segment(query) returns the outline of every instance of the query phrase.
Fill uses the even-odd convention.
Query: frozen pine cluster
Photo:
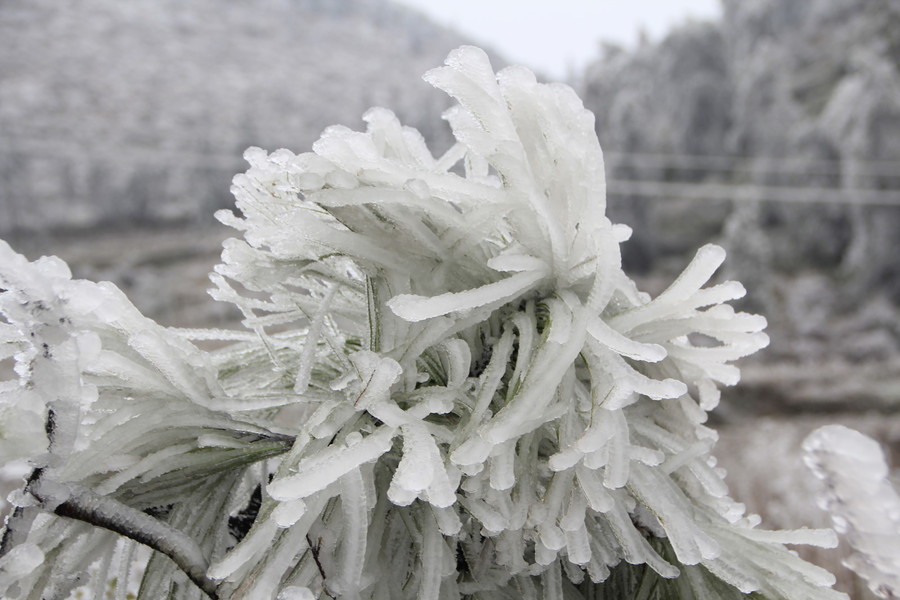
[[[719,386],[738,383],[735,360],[767,345],[763,317],[737,312],[726,303],[745,294],[738,282],[708,283],[725,257],[722,248],[705,245],[670,287],[651,299],[622,271],[620,247],[631,231],[605,217],[605,171],[592,116],[568,86],[540,84],[528,69],[512,67],[495,74],[482,50],[463,46],[424,78],[459,102],[445,114],[457,142],[438,158],[386,108],[368,111],[364,133],[338,126],[327,129],[309,153],[246,151],[250,169],[233,180],[237,211],[217,215],[244,236],[226,241],[211,295],[241,309],[245,331],[168,330],[142,317],[114,286],[71,280],[65,265],[53,258],[30,262],[1,246],[0,271],[3,352],[16,355],[16,378],[2,387],[0,459],[29,458],[35,466],[5,531],[0,562],[0,594],[8,598],[61,597],[86,584],[98,599],[111,582],[122,599],[131,584],[142,598],[247,598],[445,599],[738,598],[756,591],[762,598],[792,600],[846,598],[830,589],[832,575],[797,558],[783,543],[835,545],[832,531],[767,532],[731,498],[711,452],[717,434],[703,423],[719,399]],[[228,341],[216,351],[201,351],[192,340]]]

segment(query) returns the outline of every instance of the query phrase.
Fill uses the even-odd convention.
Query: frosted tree
[[[620,246],[631,232],[606,218],[603,159],[590,114],[567,86],[539,84],[524,67],[494,73],[483,51],[463,46],[424,78],[459,102],[445,114],[457,142],[444,155],[433,157],[417,131],[402,126],[388,109],[367,112],[365,132],[329,127],[306,155],[248,149],[249,171],[233,180],[237,211],[217,216],[244,234],[226,242],[211,294],[240,308],[246,331],[168,330],[141,316],[113,285],[71,280],[66,266],[53,257],[32,262],[0,246],[4,349],[15,356],[17,378],[2,387],[3,460],[27,456],[35,466],[3,536],[0,593],[9,598],[62,598],[78,586],[91,585],[96,599],[114,582],[119,599],[133,586],[140,598],[389,598],[393,599],[762,598],[791,600],[845,598],[830,589],[834,576],[797,558],[783,543],[835,544],[832,531],[763,532],[731,497],[710,453],[717,434],[703,424],[719,399],[719,386],[737,383],[740,373],[730,362],[767,345],[763,317],[736,312],[726,303],[745,294],[738,282],[706,285],[725,257],[720,247],[705,245],[670,287],[654,299],[639,290],[621,268]],[[202,351],[191,340],[227,340],[220,350]]]

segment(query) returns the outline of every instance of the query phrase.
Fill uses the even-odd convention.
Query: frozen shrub
[[[735,384],[740,376],[732,361],[767,345],[763,317],[735,312],[726,302],[745,293],[736,281],[704,287],[725,257],[720,247],[704,246],[672,286],[652,300],[621,269],[620,246],[630,231],[605,217],[605,177],[592,117],[568,86],[539,84],[526,68],[509,68],[495,75],[483,51],[463,46],[425,78],[460,103],[445,115],[458,142],[441,157],[432,156],[420,135],[382,108],[366,113],[366,132],[330,127],[307,155],[248,149],[249,171],[233,180],[238,213],[220,212],[219,218],[245,234],[226,243],[212,296],[239,306],[247,332],[169,330],[143,318],[113,286],[70,280],[64,266],[52,258],[30,263],[4,246],[0,258],[4,334],[19,356],[19,380],[4,388],[4,411],[20,414],[47,452],[31,454],[36,469],[20,495],[3,543],[4,594],[11,598],[61,595],[90,579],[96,594],[114,577],[122,591],[138,572],[137,541],[155,548],[140,585],[141,598],[215,596],[221,598],[730,598],[758,592],[759,597],[796,600],[845,597],[828,589],[834,577],[791,554],[781,543],[835,544],[833,531],[768,532],[731,497],[710,453],[717,435],[703,424],[720,397],[718,386]],[[222,351],[200,352],[189,339],[231,339]],[[715,343],[693,344],[692,333]]]

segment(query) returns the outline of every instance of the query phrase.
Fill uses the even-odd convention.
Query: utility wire
[[[722,200],[793,203],[802,204],[820,203],[852,206],[857,205],[892,207],[900,207],[900,190],[893,191],[864,188],[833,188],[798,186],[752,185],[743,184],[687,183],[650,181],[614,180],[607,181],[607,191],[610,196],[632,196],[665,199],[710,200]]]
[[[892,207],[900,206],[900,191],[855,187],[794,186],[740,183],[683,182],[622,179],[608,179],[608,192],[612,195],[665,199],[753,201],[810,204],[814,203]],[[13,143],[0,147],[0,154],[13,154],[44,158],[57,157],[77,162],[106,161],[156,164],[178,168],[204,168],[235,173],[245,166],[241,158],[233,155],[177,150],[168,151],[132,146],[85,147],[69,142],[18,139]],[[773,172],[803,174],[813,174],[806,167],[835,168],[843,163],[829,160],[756,156],[715,156],[670,154],[606,153],[606,160],[613,168],[619,167],[655,165],[661,168],[688,169],[718,175],[744,170],[757,174]],[[882,174],[900,179],[900,161],[858,161],[864,168],[860,175]],[[753,163],[736,166],[737,160]]]
[[[787,173],[816,174],[841,174],[848,173],[848,166],[852,165],[854,169],[861,168],[860,172],[853,175],[900,177],[900,161],[871,160],[852,158],[843,160],[757,155],[750,156],[730,155],[692,155],[682,154],[605,152],[604,156],[607,163],[615,167],[652,167],[715,172]]]
[[[817,173],[839,174],[846,173],[850,164],[855,168],[862,168],[860,175],[900,177],[900,161],[872,160],[852,158],[843,160],[757,155],[695,155],[671,153],[639,153],[610,151],[604,153],[605,161],[612,167],[652,167],[715,172],[749,172],[758,173],[779,172],[806,174]],[[5,145],[0,146],[0,154],[19,154],[29,156],[55,156],[86,159],[114,160],[131,159],[173,164],[218,167],[226,168],[243,162],[240,156],[232,154],[151,148],[131,145],[111,144],[104,146],[93,145],[89,146],[66,140],[42,140],[12,136]]]

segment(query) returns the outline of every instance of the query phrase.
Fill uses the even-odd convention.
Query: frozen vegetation
[[[245,3],[83,0],[63,6],[51,0],[11,0],[0,4],[0,138],[10,142],[0,149],[0,233],[31,259],[51,250],[65,257],[77,277],[114,280],[129,296],[50,273],[66,271],[54,261],[24,262],[4,253],[5,273],[38,271],[27,294],[45,297],[96,296],[87,304],[57,306],[76,326],[77,371],[88,389],[75,449],[57,444],[56,456],[90,458],[83,446],[103,420],[127,398],[128,442],[96,433],[113,457],[90,473],[46,454],[47,405],[54,391],[29,388],[44,350],[22,338],[23,329],[0,318],[0,357],[2,388],[0,454],[24,457],[0,469],[1,484],[24,482],[34,464],[53,463],[83,499],[85,491],[122,501],[104,522],[124,538],[43,514],[35,519],[36,532],[69,528],[54,548],[7,542],[6,573],[22,573],[40,562],[82,579],[53,582],[56,590],[91,587],[122,597],[145,581],[144,597],[158,598],[173,580],[177,594],[201,594],[171,563],[137,544],[124,506],[168,524],[193,540],[205,560],[223,556],[272,502],[264,484],[318,401],[267,400],[305,386],[307,400],[332,373],[319,368],[326,348],[289,333],[305,327],[333,344],[332,330],[350,339],[347,355],[363,337],[342,311],[326,312],[314,329],[322,290],[300,294],[297,322],[252,321],[298,297],[281,290],[267,303],[278,278],[247,284],[226,274],[241,302],[207,302],[208,272],[224,236],[222,229],[133,231],[130,226],[210,222],[213,208],[232,204],[225,190],[246,146],[307,148],[329,122],[359,127],[359,115],[373,103],[392,107],[400,121],[417,128],[438,157],[454,142],[436,116],[450,102],[417,78],[463,39],[383,0],[252,0]],[[890,445],[900,433],[895,411],[900,383],[900,331],[897,193],[900,182],[900,12],[891,0],[766,0],[752,3],[727,0],[722,23],[694,23],[630,52],[610,47],[577,83],[604,149],[609,219],[626,223],[635,231],[622,250],[623,269],[654,295],[677,277],[701,246],[712,240],[726,248],[729,256],[717,276],[748,283],[749,296],[735,301],[736,308],[767,315],[769,350],[742,359],[742,385],[728,390],[712,421],[723,438],[714,448],[733,496],[760,514],[767,529],[828,525],[824,512],[810,510],[815,481],[803,479],[800,441],[816,424],[847,423]],[[238,424],[197,422],[154,439],[167,425],[132,418],[165,410],[178,418],[203,396],[187,396],[139,340],[160,335],[161,355],[192,356],[190,371],[221,385],[207,389],[210,410]],[[139,315],[128,301],[166,325],[236,324],[243,317],[254,332],[223,341],[194,340],[202,349],[232,344],[231,349],[203,352]],[[857,596],[865,585],[848,579],[838,561],[849,552],[887,564],[883,554],[852,550],[844,543],[836,550],[799,547],[800,555],[839,574],[838,588]],[[413,494],[389,478],[403,460],[407,435],[402,427],[387,452],[376,460],[379,491],[398,501]],[[311,532],[305,561],[338,560],[340,531],[319,541]],[[617,581],[645,573],[622,562],[595,592],[615,596]],[[490,357],[475,345],[467,378],[480,384]],[[556,448],[542,438],[537,456],[545,483]],[[444,538],[462,573],[473,547]],[[256,155],[250,174],[295,167]],[[473,408],[466,405],[422,418],[430,428]],[[196,458],[210,463],[164,479],[164,464],[177,457],[176,471]],[[66,357],[65,332],[57,326],[40,333]],[[196,516],[218,511],[208,492],[218,495],[229,518],[193,523]],[[284,598],[309,598],[312,589],[285,579]],[[454,467],[450,442],[431,434],[448,471]],[[236,392],[236,370],[245,364],[259,379]],[[857,465],[848,473],[821,469],[836,481],[879,471]],[[307,498],[278,513],[284,523],[311,506]],[[860,495],[829,502],[836,516],[845,505],[857,513]],[[671,593],[671,587],[649,576],[641,593]],[[650,364],[625,354],[626,366],[655,370],[673,357]],[[505,285],[524,284],[529,271],[498,271],[481,269],[497,277],[523,275]],[[560,549],[563,582],[573,572],[566,545]],[[49,320],[16,313],[28,332]],[[518,360],[520,330],[512,328],[510,361]],[[497,384],[505,400],[512,377],[522,378],[524,366]],[[95,363],[92,337],[82,332],[98,333],[104,359]],[[81,559],[95,548],[105,557],[86,569]],[[244,236],[252,248],[266,247],[255,228]],[[434,302],[445,307],[481,299],[462,296]],[[840,445],[818,454],[840,465]],[[91,317],[96,302],[123,312],[113,319],[105,309]],[[365,564],[369,574],[380,557],[369,547]],[[862,570],[886,581],[890,572],[878,566]],[[547,326],[538,311],[533,347]],[[174,504],[157,488],[173,480]],[[11,499],[18,505],[37,501],[19,491]],[[502,338],[502,328],[487,335],[489,349]],[[552,424],[538,428],[541,436],[560,436]],[[445,278],[449,293],[470,289]],[[324,512],[343,510],[335,495]],[[423,490],[406,511],[428,501]],[[448,171],[463,176],[466,158]],[[328,306],[346,301],[343,287]],[[849,535],[863,537],[866,530],[854,524]],[[252,360],[234,357],[241,347]]]
[[[738,274],[752,291],[747,305],[769,317],[773,344],[766,357],[799,362],[894,361],[900,356],[900,331],[896,327],[900,297],[900,195],[900,6],[894,0],[814,0],[745,2],[725,0],[722,23],[694,23],[676,30],[658,44],[647,43],[632,52],[610,47],[586,72],[580,85],[586,106],[596,114],[598,135],[608,155],[612,215],[632,224],[637,234],[625,254],[626,265],[647,273],[673,272],[702,239],[717,239],[730,253],[728,272]],[[841,383],[838,377],[822,387],[821,394]]]
[[[694,23],[632,51],[610,48],[579,78],[578,91],[597,118],[596,130],[606,152],[610,184],[610,217],[630,224],[635,234],[623,252],[625,263],[634,276],[672,278],[702,244],[713,240],[730,252],[725,274],[743,280],[752,292],[739,306],[767,315],[772,341],[767,359],[789,362],[793,374],[811,364],[818,373],[797,383],[779,375],[752,387],[783,404],[845,403],[852,396],[870,404],[893,404],[892,388],[900,379],[900,332],[898,328],[900,211],[896,191],[900,185],[900,14],[894,0],[762,0],[755,2],[725,1],[722,23]],[[435,151],[443,151],[451,141],[433,116],[448,104],[417,77],[465,40],[386,0],[254,0],[246,2],[147,0],[81,0],[62,9],[55,0],[10,0],[0,4],[0,137],[10,141],[0,151],[0,232],[28,255],[36,248],[24,247],[36,232],[96,231],[98,226],[211,222],[212,209],[230,205],[226,187],[246,146],[307,148],[327,124],[354,124],[369,105],[391,106],[402,121],[418,128]],[[111,277],[137,292],[157,286],[153,274],[131,266],[107,275],[90,266],[89,276]],[[885,363],[887,372],[855,376],[860,361]]]
[[[892,599],[900,597],[900,497],[890,482],[888,469],[883,452],[877,442],[854,430],[838,425],[822,427],[808,437],[804,444],[807,462],[817,476],[826,481],[826,490],[822,498],[822,506],[830,513],[835,529],[845,537],[854,553],[845,563],[868,582],[871,590],[880,598]]]
[[[248,0],[244,2],[155,0],[80,0],[62,5],[55,0],[10,0],[0,3],[0,139],[0,235],[94,228],[98,226],[209,223],[214,210],[231,204],[227,183],[242,166],[240,155],[247,146],[308,147],[328,124],[356,120],[371,105],[389,105],[436,143],[446,146],[450,139],[430,116],[446,107],[446,101],[418,78],[465,39],[388,0]]]
[[[446,114],[455,143],[434,156],[419,133],[382,108],[367,111],[363,133],[339,125],[327,129],[309,153],[246,151],[250,169],[232,182],[237,209],[217,216],[243,235],[227,241],[213,276],[213,297],[239,307],[244,330],[168,329],[141,315],[114,285],[73,279],[65,263],[53,257],[32,261],[0,244],[1,349],[16,362],[15,376],[0,389],[0,461],[27,459],[34,466],[7,525],[0,550],[0,594],[7,598],[58,597],[86,584],[97,598],[113,580],[119,598],[139,579],[139,597],[477,599],[699,598],[838,599],[833,575],[800,559],[782,544],[836,545],[832,530],[766,531],[731,498],[711,452],[717,436],[704,422],[720,400],[720,386],[738,383],[736,360],[766,346],[765,319],[730,307],[745,291],[737,282],[708,283],[726,256],[720,246],[703,245],[666,290],[654,297],[641,291],[622,268],[620,247],[631,231],[606,217],[606,178],[592,115],[568,86],[540,84],[525,67],[494,72],[482,50],[463,46],[424,78],[458,102]],[[200,349],[207,340],[225,344],[217,350]]]

